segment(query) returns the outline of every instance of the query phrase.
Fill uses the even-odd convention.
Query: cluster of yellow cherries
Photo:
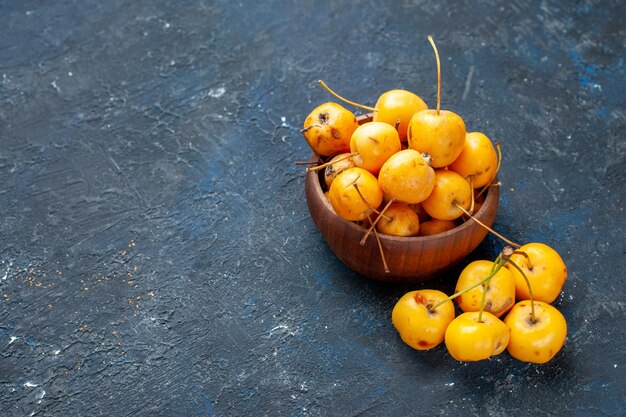
[[[314,153],[329,160],[307,170],[325,170],[326,195],[335,212],[346,221],[362,222],[369,227],[362,240],[363,245],[371,232],[402,236],[433,235],[456,227],[455,220],[465,215],[480,223],[472,214],[478,208],[482,194],[493,184],[501,159],[490,139],[480,132],[467,132],[462,118],[453,112],[440,109],[441,93],[441,74],[439,54],[433,39],[429,36],[437,61],[438,82],[437,109],[430,109],[419,96],[404,90],[391,90],[381,95],[373,109],[345,99],[320,82],[336,98],[373,112],[372,121],[360,125],[353,113],[336,103],[325,103],[313,110],[305,120],[302,132]],[[467,266],[460,276],[456,293],[450,297],[437,290],[412,291],[404,295],[393,309],[392,320],[403,341],[418,350],[432,349],[444,341],[452,356],[459,361],[482,360],[508,349],[511,355],[523,361],[542,363],[551,359],[562,348],[566,333],[566,323],[560,312],[550,304],[560,293],[567,271],[558,253],[546,245],[533,243],[521,247],[488,228],[509,244],[494,261],[476,261]],[[464,313],[455,318],[454,298]],[[379,240],[379,246],[385,269],[389,271]],[[509,312],[504,322],[498,318]]]
[[[478,361],[500,354],[506,349],[516,359],[527,362],[544,363],[553,358],[562,347],[566,338],[567,326],[563,315],[551,304],[559,295],[567,275],[567,270],[559,254],[547,245],[539,243],[530,243],[515,249],[507,245],[494,262],[482,260],[472,262],[462,271],[457,282],[455,295],[449,296],[440,291],[428,289],[409,292],[399,299],[392,312],[392,321],[404,342],[418,350],[428,350],[444,342],[451,356],[460,361]],[[454,298],[463,313],[455,318]],[[499,319],[506,314],[504,320]]]

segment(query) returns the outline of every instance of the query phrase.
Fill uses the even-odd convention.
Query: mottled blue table
[[[75,1],[51,2],[0,0],[0,416],[272,416],[543,415],[619,415],[625,407],[624,375],[626,184],[625,2],[615,1],[450,1],[356,2],[231,1]],[[517,362],[506,353],[482,363],[456,363],[442,346],[428,352],[416,352],[401,342],[389,319],[394,303],[406,290],[435,287],[449,292],[462,265],[434,281],[413,285],[380,284],[353,273],[333,256],[308,215],[304,192],[304,169],[292,163],[311,154],[299,131],[308,112],[331,97],[315,84],[320,77],[352,99],[373,104],[380,93],[393,88],[407,88],[435,105],[436,66],[426,36],[433,33],[443,59],[443,106],[463,116],[469,130],[480,130],[503,145],[501,201],[494,227],[515,241],[543,241],[560,251],[570,271],[563,293],[555,303],[569,322],[566,346],[550,363],[541,366]],[[503,243],[489,236],[467,260],[496,257]]]

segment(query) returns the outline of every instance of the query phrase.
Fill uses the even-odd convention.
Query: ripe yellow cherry
[[[496,170],[498,162],[496,151],[490,139],[482,133],[478,132],[469,132],[466,136],[462,150],[459,156],[450,164],[448,168],[456,172],[469,181],[471,176],[473,188],[480,188],[490,183],[496,175]]]
[[[358,123],[354,114],[337,103],[328,102],[319,106],[312,111],[305,120],[302,132],[309,145],[316,154],[326,156],[332,156],[349,151],[349,147],[351,136],[358,126]]]
[[[324,177],[327,187],[331,186],[332,182],[336,176],[347,169],[355,166],[354,162],[353,162],[349,153],[344,153],[337,155],[330,160],[324,171]]]
[[[409,147],[418,151],[430,154],[433,160],[432,164],[433,168],[440,168],[445,167],[452,163],[460,154],[464,145],[466,134],[465,125],[461,117],[451,111],[443,110],[439,111],[435,110],[423,110],[416,113],[412,118],[409,124],[408,131],[408,141]]]
[[[446,294],[437,290],[420,290],[407,293],[399,299],[392,311],[392,321],[402,340],[411,347],[418,350],[426,350],[434,348],[443,341],[448,324],[454,319],[455,313],[453,302],[449,300],[432,311],[430,307],[447,298]]]
[[[380,233],[382,233],[397,236],[416,236],[419,230],[419,217],[406,203],[396,202],[390,205],[378,221],[376,227]]]
[[[507,348],[512,357],[522,361],[542,364],[553,358],[560,350],[565,342],[567,331],[567,324],[562,314],[550,304],[539,301],[534,301],[535,311],[535,322],[531,318],[531,301],[525,300],[517,303],[508,314],[504,321],[510,330],[510,341]]]
[[[567,276],[567,269],[560,255],[553,249],[547,245],[540,243],[530,243],[520,247],[517,251],[525,253],[527,257],[521,254],[515,254],[511,256],[511,261],[523,270],[530,283],[535,300],[543,301],[547,303],[551,303],[557,298],[561,291]],[[527,284],[522,275],[516,268],[509,264],[505,265],[511,272],[515,280],[516,292],[516,297],[518,300],[529,299],[530,295]]]
[[[509,270],[505,268],[500,268],[496,274],[490,279],[485,300],[484,311],[488,312],[497,317],[501,317],[505,313],[512,308],[515,302],[515,281]],[[494,265],[494,262],[485,260],[479,260],[471,263],[464,268],[459,277],[456,287],[455,292],[459,292],[474,285],[482,280],[489,275]],[[479,286],[457,297],[456,299],[459,306],[464,312],[479,311],[484,290],[482,285]]]
[[[365,169],[374,174],[378,174],[382,166],[388,158],[401,149],[401,143],[399,139],[398,133],[394,127],[386,123],[380,122],[370,122],[360,125],[353,133],[350,140],[350,150],[353,155],[352,159],[355,165]]]
[[[421,202],[427,198],[433,189],[435,182],[435,173],[421,154],[416,151],[411,149],[407,149],[398,152],[391,156],[383,165],[379,174],[378,179],[380,186],[387,195],[397,200],[411,204],[416,204]]]
[[[465,125],[462,118],[455,113],[445,110],[440,110],[441,94],[441,68],[438,50],[431,35],[428,39],[435,52],[437,67],[437,103],[436,110],[421,110],[414,114],[410,121],[408,129],[408,139],[409,147],[421,152],[427,152],[432,158],[432,168],[442,168],[453,162],[462,151],[466,133]]]
[[[418,96],[411,92],[405,90],[395,89],[383,93],[379,98],[375,106],[376,111],[373,114],[373,121],[384,122],[395,127],[399,120],[398,131],[400,140],[404,143],[407,139],[407,131],[409,122],[414,114],[418,111],[428,109],[426,103]]]
[[[456,226],[453,220],[442,220],[433,218],[420,224],[419,236],[429,236],[445,232],[454,229]]]
[[[501,353],[507,346],[509,342],[509,332],[507,327],[503,322],[493,315],[487,312],[483,312],[481,321],[478,321],[479,312],[466,312],[455,318],[448,326],[445,333],[445,343],[448,350],[452,357],[459,361],[479,361]]]
[[[422,206],[429,215],[434,218],[444,220],[453,220],[461,216],[463,212],[458,206],[468,209],[471,203],[472,191],[468,182],[458,174],[452,171],[446,170],[439,170],[435,172],[435,184],[431,194],[422,202]]]
[[[357,221],[364,220],[372,210],[372,208],[377,208],[382,203],[382,191],[379,186],[376,177],[368,171],[358,167],[354,167],[344,171],[335,178],[331,185],[329,192],[329,200],[336,213],[342,218],[348,221]]]
[[[408,204],[409,208],[411,208],[417,215],[420,221],[420,223],[426,221],[430,218],[421,205],[421,203],[416,203],[418,204]]]

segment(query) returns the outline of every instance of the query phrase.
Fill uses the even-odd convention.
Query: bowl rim
[[[421,243],[434,242],[446,239],[457,233],[461,232],[474,226],[472,220],[468,219],[461,224],[447,231],[428,236],[397,236],[381,233],[378,234],[380,239],[384,241],[399,243]],[[319,172],[313,171],[309,171],[306,175],[308,181],[312,181],[314,196],[321,201],[325,210],[347,227],[356,232],[363,231],[363,227],[342,218],[337,214],[328,200],[324,195],[321,184]],[[498,202],[499,193],[498,186],[494,187],[490,187],[485,194],[485,199],[482,206],[473,215],[483,222],[484,215],[488,207]],[[313,152],[309,162],[319,162],[321,157]]]

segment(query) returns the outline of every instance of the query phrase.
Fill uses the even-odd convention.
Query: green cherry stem
[[[429,308],[429,312],[435,312],[436,308],[457,297],[466,293],[483,284],[492,278],[502,267],[506,262],[502,260],[502,256],[499,254],[495,261],[491,271],[487,277],[469,287],[466,288],[440,301],[433,306]]]
[[[483,291],[481,299],[481,303],[480,305],[479,312],[477,320],[478,323],[482,323],[482,317],[484,309],[485,302],[486,300],[487,286],[489,285],[490,279],[486,281],[485,282],[483,286]]]
[[[492,277],[501,269],[506,261],[502,261],[502,258],[498,262],[493,264],[491,270],[487,279],[483,280],[483,291],[477,321],[482,324],[482,316],[486,300],[486,293]]]

